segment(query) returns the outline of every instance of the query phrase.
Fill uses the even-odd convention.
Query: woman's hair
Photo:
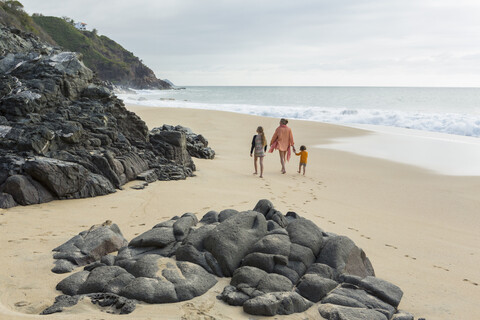
[[[258,126],[257,129],[257,134],[258,132],[261,136],[262,140],[262,145],[265,146],[267,145],[267,141],[264,133],[263,128],[262,126]]]
[[[300,148],[300,150],[304,151],[305,149],[306,151],[306,148],[303,144]]]
[[[287,125],[288,124],[288,120],[284,118],[283,117],[280,121],[281,124],[283,125]]]

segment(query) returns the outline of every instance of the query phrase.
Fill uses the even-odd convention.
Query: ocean
[[[359,137],[338,138],[328,144],[316,145],[310,147],[334,149],[420,167],[439,174],[459,176],[480,176],[480,88],[424,88],[402,87],[254,87],[242,86],[238,87],[222,86],[202,87],[196,86],[178,90],[136,90],[118,95],[125,103],[154,107],[193,108],[226,111],[270,117],[316,121],[355,127],[371,131],[376,133]]]
[[[238,86],[193,86],[178,90],[137,90],[117,95],[126,103],[154,107],[192,108],[227,111],[248,114],[281,118],[306,120],[353,126],[366,125],[372,128],[376,126],[405,128],[471,137],[480,137],[480,88],[424,88],[402,87],[260,87]]]

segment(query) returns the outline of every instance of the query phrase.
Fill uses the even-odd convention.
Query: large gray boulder
[[[301,295],[310,301],[315,303],[319,301],[325,297],[330,291],[337,287],[338,283],[336,281],[326,278],[320,276],[315,274],[305,274],[301,279],[299,283],[296,287],[296,291]]]
[[[93,174],[79,164],[43,157],[36,157],[25,162],[24,168],[25,172],[43,184],[54,194],[60,199],[71,198],[75,198],[81,195],[88,195],[94,193],[90,191],[92,188],[96,190],[95,194],[100,195],[115,192],[115,188],[107,179],[102,176]]]
[[[188,300],[203,294],[211,288],[217,281],[215,277],[208,273],[200,266],[187,262],[178,262],[174,260],[156,255],[142,257],[143,261],[137,261],[132,268],[128,270],[118,266],[99,266],[90,271],[82,271],[75,273],[63,280],[57,285],[57,289],[68,295],[76,295],[100,293],[108,293],[131,299],[152,303],[167,303]],[[148,261],[148,266],[144,263]]]
[[[386,315],[389,320],[396,311],[395,307],[394,307],[389,304],[370,294],[364,290],[352,285],[347,284],[343,284],[335,289],[330,293],[336,295],[343,296],[361,303],[363,305],[370,309],[374,309]],[[356,307],[354,306],[348,306],[351,307]]]
[[[162,127],[154,128],[156,132],[162,132],[168,134],[172,132],[176,132],[181,133],[185,135],[185,139],[187,151],[190,156],[198,158],[209,159],[213,159],[215,155],[215,151],[208,146],[208,140],[200,134],[195,134],[190,128],[184,127],[180,125],[174,126],[164,124]]]
[[[54,198],[50,192],[42,185],[38,182],[28,176],[20,175],[13,175],[8,177],[2,186],[1,191],[5,193],[10,194],[17,204],[26,205],[37,204],[47,202],[54,200]]]
[[[375,275],[373,267],[370,261],[363,250],[355,245],[353,241],[347,237],[343,236],[333,236],[328,238],[317,260],[318,263],[322,263],[328,265],[336,270],[338,274],[348,274],[355,275],[360,277],[373,276]]]
[[[186,138],[185,133],[178,131],[163,131],[158,128],[154,128],[150,133],[149,140],[154,147],[157,153],[158,153],[167,159],[173,161],[178,164],[189,168],[195,171],[195,167],[190,155],[187,150],[186,145]]]
[[[243,308],[245,312],[255,315],[272,316],[278,314],[283,315],[287,315],[304,311],[314,304],[313,303],[305,299],[295,292],[273,292],[250,299],[243,304]]]
[[[117,255],[104,255],[85,267],[83,271],[75,273],[58,284],[57,289],[73,297],[96,295],[101,303],[118,305],[123,303],[128,306],[125,310],[131,310],[131,301],[141,301],[149,303],[167,303],[188,300],[203,294],[217,282],[215,276],[232,276],[231,281],[217,298],[235,306],[243,306],[245,312],[256,315],[271,316],[305,311],[315,303],[319,304],[320,316],[325,319],[386,319],[411,320],[413,316],[397,309],[403,294],[400,288],[393,284],[369,274],[373,272],[365,253],[348,238],[324,232],[310,221],[290,212],[285,217],[267,200],[261,200],[256,207],[257,211],[238,212],[233,209],[224,210],[220,217],[216,211],[209,212],[199,222],[194,214],[189,213],[158,223],[151,229],[133,239],[128,245],[119,249]],[[72,269],[76,266],[75,261],[85,257],[77,249],[79,243],[83,240],[78,236],[60,247],[71,250],[71,255],[57,263],[57,268]],[[61,302],[48,311],[61,310],[64,303],[68,305],[76,300],[61,298]],[[273,221],[275,216],[285,218],[285,227]],[[268,222],[276,225],[268,231]]]
[[[14,199],[12,195],[7,193],[0,193],[0,208],[5,209],[7,209],[16,206],[17,204]]]
[[[239,213],[222,222],[208,234],[204,241],[205,249],[209,251],[215,258],[218,262],[222,271],[225,276],[231,276],[235,270],[239,267],[242,259],[254,244],[266,234],[267,230],[267,223],[263,215],[254,211],[248,211]]]
[[[319,306],[319,313],[324,319],[331,320],[386,320],[390,319],[383,314],[375,310],[369,309],[357,308],[347,307],[329,304],[324,304]]]
[[[63,273],[72,271],[75,267],[87,265],[92,262],[97,261],[109,253],[114,252],[127,245],[127,241],[123,236],[120,230],[116,224],[112,224],[111,221],[106,221],[104,224],[92,226],[89,230],[84,231],[53,250],[55,252],[54,257],[57,261],[55,267],[51,270],[56,273]]]
[[[386,302],[394,307],[398,307],[399,304],[403,295],[403,291],[397,286],[389,282],[379,278],[371,276],[367,276],[360,281],[359,286],[377,297],[382,300]]]
[[[291,242],[305,247],[310,248],[314,256],[318,255],[323,244],[323,235],[322,230],[311,221],[306,219],[295,219],[290,222],[286,228],[290,238]]]

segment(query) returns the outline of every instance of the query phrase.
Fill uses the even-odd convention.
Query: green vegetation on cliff
[[[23,5],[19,1],[5,0],[0,0],[0,23],[12,27],[19,29],[26,32],[30,32],[36,35],[43,40],[50,43],[54,43],[53,39],[39,27],[27,13],[23,9]]]
[[[33,15],[34,22],[50,35],[53,40],[60,46],[67,50],[81,53],[86,66],[95,71],[100,79],[110,81],[115,84],[142,88],[149,87],[169,88],[168,84],[156,78],[152,70],[147,67],[136,57],[130,52],[114,41],[103,35],[98,35],[96,31],[81,31],[76,28],[69,22],[62,18]]]
[[[98,35],[97,31],[82,31],[75,28],[73,19],[52,17],[36,14],[30,16],[23,10],[23,6],[19,1],[9,0],[0,0],[0,23],[34,34],[43,40],[53,45],[57,45],[68,51],[77,52],[82,54],[85,65],[94,71],[101,80],[109,81],[116,85],[137,88],[143,88],[160,89],[171,88],[170,84],[162,80],[157,79],[153,71],[143,64],[141,60],[114,41],[103,35]]]

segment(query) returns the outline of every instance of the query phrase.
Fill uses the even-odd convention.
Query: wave
[[[127,104],[131,104],[154,107],[189,108],[225,111],[262,116],[314,121],[345,125],[377,125],[412,129],[473,137],[480,137],[480,115],[476,114],[445,113],[413,112],[397,110],[388,110],[376,109],[320,107],[300,106],[278,106],[278,107],[244,104],[228,104],[206,103],[160,98],[156,95],[117,94]]]

